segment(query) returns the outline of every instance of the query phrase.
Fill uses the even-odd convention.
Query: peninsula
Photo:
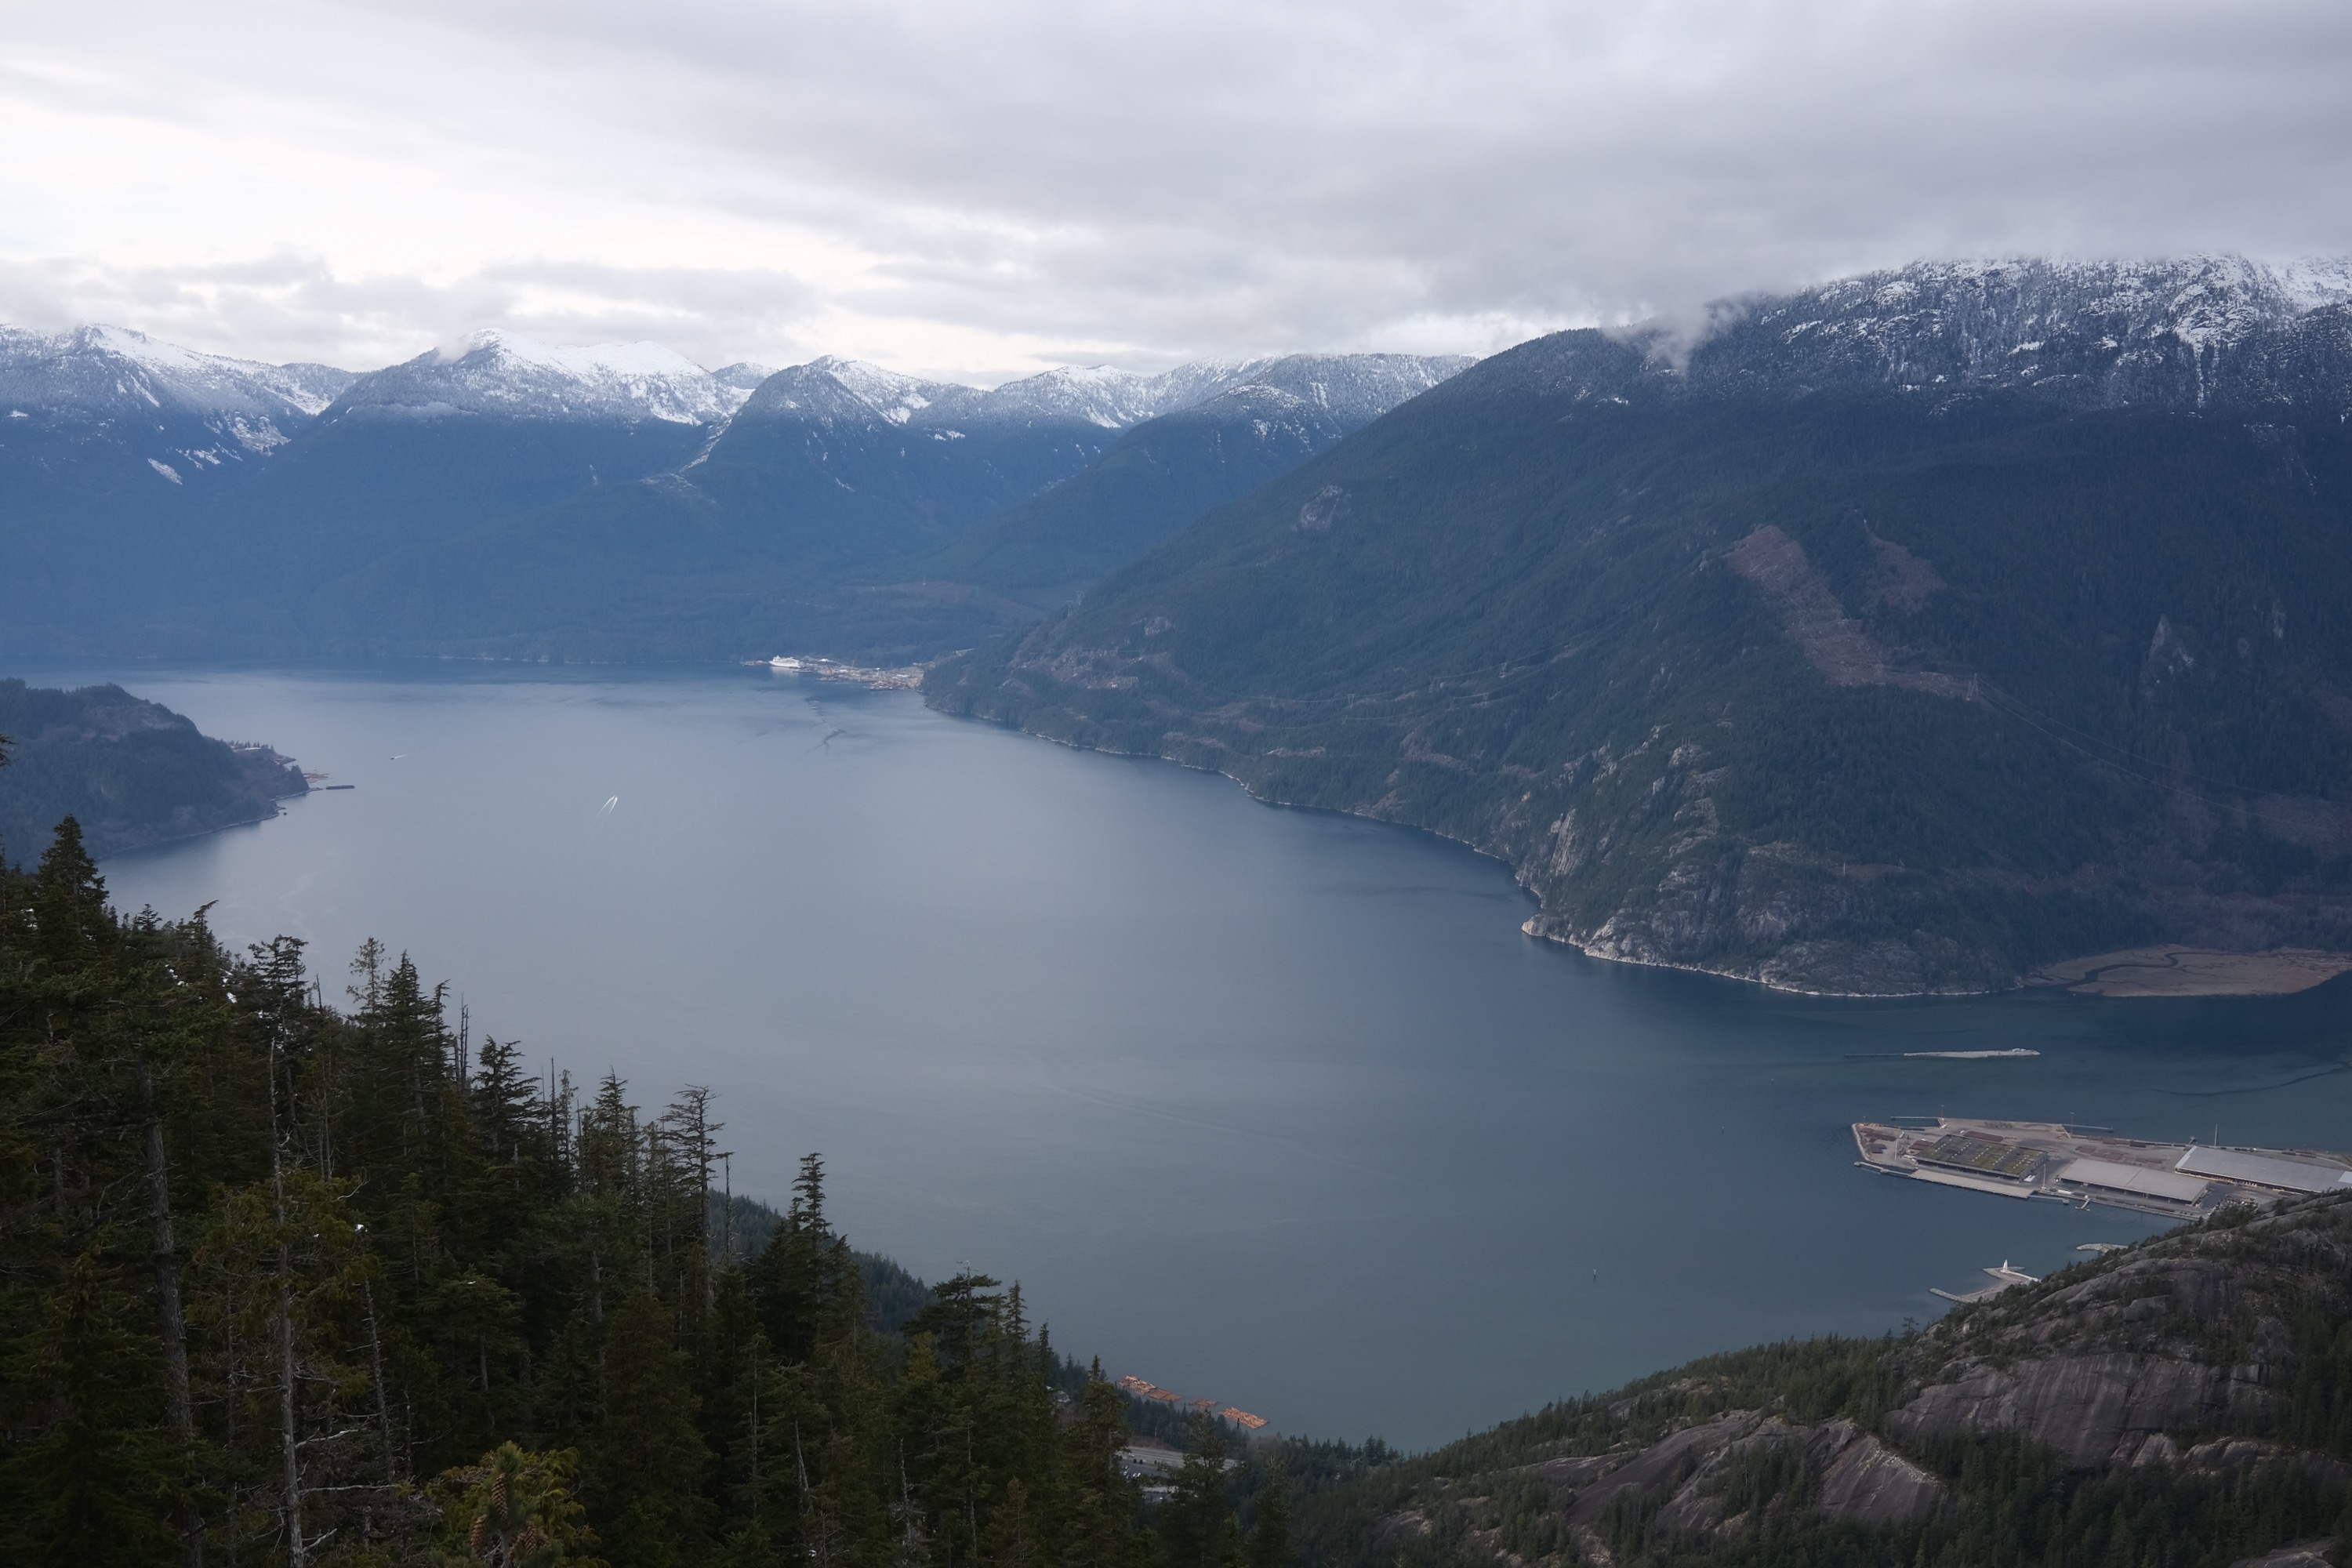
[[[110,684],[67,689],[31,687],[17,678],[0,680],[0,854],[13,863],[30,863],[47,849],[57,824],[69,816],[79,824],[86,850],[96,858],[274,817],[283,798],[302,795],[310,786],[299,766],[264,743],[207,738],[186,717]]]

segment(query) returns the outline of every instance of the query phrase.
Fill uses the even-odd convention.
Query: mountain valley
[[[1468,362],[1376,354],[1188,364],[1152,376],[1105,369],[1059,369],[983,392],[832,358],[777,372],[743,363],[713,373],[653,343],[562,349],[495,331],[368,374],[198,356],[115,328],[52,337],[17,331],[0,343],[0,392],[14,406],[0,436],[3,647],[34,652],[274,658],[440,656],[710,660],[788,650],[927,658],[1034,616],[1020,594],[1038,573],[1071,592],[1203,509],[1286,468]],[[1059,531],[1030,539],[1015,523],[1011,570],[992,545],[925,561],[982,521],[1087,472],[1121,440],[1178,416],[1192,442],[1153,464],[1140,508],[1064,507]]]

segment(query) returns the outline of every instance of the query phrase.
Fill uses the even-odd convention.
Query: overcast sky
[[[391,0],[380,5],[258,0],[0,0],[0,320],[29,327],[110,321],[214,352],[373,367],[492,324],[561,342],[655,339],[710,364],[840,353],[982,382],[1066,362],[1130,364],[1313,348],[1487,352],[1551,326],[1644,314],[1918,258],[2032,252],[2097,256],[2235,250],[2270,258],[2352,252],[2352,5],[2338,0],[1634,3],[1631,1],[962,0]]]

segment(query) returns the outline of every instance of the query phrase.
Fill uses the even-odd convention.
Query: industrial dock
[[[2057,1123],[1922,1117],[1853,1125],[1861,1165],[1882,1173],[2017,1199],[2042,1198],[2084,1207],[2094,1204],[2179,1219],[2199,1218],[2235,1202],[2268,1205],[2288,1198],[2327,1193],[2352,1193],[2352,1155],[2313,1150],[2277,1150],[2147,1141]]]

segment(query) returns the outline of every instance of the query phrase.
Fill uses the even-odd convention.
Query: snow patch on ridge
[[[507,331],[487,328],[445,348],[360,378],[338,399],[338,412],[366,411],[418,417],[482,415],[545,419],[707,424],[723,420],[750,395],[739,374],[725,381],[665,345],[649,342],[558,346]]]
[[[192,351],[126,328],[98,323],[51,334],[0,326],[0,399],[16,408],[37,408],[46,424],[111,426],[135,445],[148,446],[150,466],[173,483],[184,483],[181,468],[166,459],[174,455],[200,468],[275,450],[312,420],[353,377],[348,373],[316,364],[274,365]],[[199,451],[226,454],[200,460],[191,455]]]

